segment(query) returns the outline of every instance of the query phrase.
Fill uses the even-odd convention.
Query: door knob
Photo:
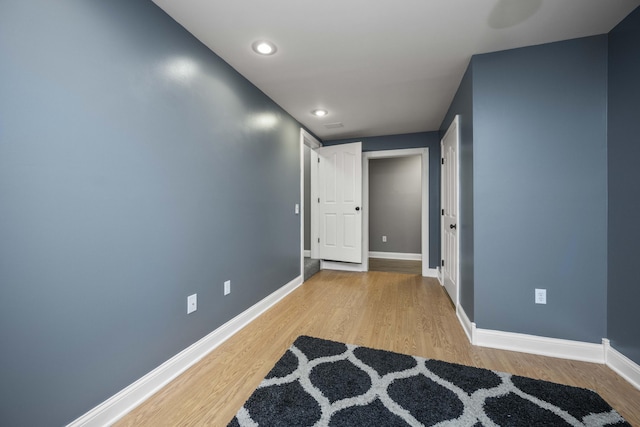
[[[355,210],[358,211],[360,210],[360,207],[355,207]]]
[[[450,229],[456,229],[457,227],[457,225],[455,224],[450,224]]]

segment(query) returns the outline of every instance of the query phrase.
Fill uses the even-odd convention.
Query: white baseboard
[[[422,254],[408,253],[386,252],[379,252],[369,251],[369,258],[389,259],[398,260],[410,260],[421,261],[422,259]]]
[[[362,272],[366,271],[366,270],[363,264],[353,263],[339,262],[333,261],[321,260],[320,270],[325,270],[349,271],[356,272]]]
[[[311,257],[311,251],[309,250],[304,250],[303,253],[304,257]]]
[[[640,390],[640,365],[631,360],[610,346],[609,339],[603,339],[601,344],[590,343],[506,332],[482,329],[477,329],[475,323],[471,322],[462,307],[458,306],[456,314],[468,338],[473,345],[560,358],[574,360],[605,364],[637,389]]]
[[[207,335],[113,396],[69,424],[68,427],[92,426],[106,426],[114,423],[154,394],[248,324],[302,284],[302,276],[299,276]]]
[[[436,269],[426,268],[425,270],[423,267],[422,276],[425,277],[438,278],[439,271]]]
[[[456,313],[459,320],[469,340],[472,344],[476,344],[474,342],[475,329],[476,327],[475,323],[471,322],[466,313],[460,304],[456,309]]]
[[[610,343],[608,339],[603,339],[603,343],[605,351],[605,358],[607,366],[617,373],[636,388],[640,390],[640,366],[610,346]]]
[[[603,344],[598,344],[544,337],[524,334],[481,329],[476,329],[473,335],[473,344],[480,346],[547,356],[603,364],[605,361],[605,354]]]

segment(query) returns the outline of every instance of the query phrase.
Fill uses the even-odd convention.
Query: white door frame
[[[437,277],[437,269],[430,269],[429,266],[429,163],[429,152],[428,148],[417,148],[413,149],[406,149],[363,152],[363,246],[363,271],[368,271],[369,241],[369,160],[374,159],[405,157],[417,155],[421,155],[421,246],[422,276],[429,277]]]
[[[300,273],[304,278],[304,217],[305,213],[304,206],[305,187],[304,178],[304,147],[307,146],[311,148],[311,173],[317,173],[317,167],[312,167],[317,164],[317,155],[313,149],[323,146],[319,141],[303,128],[300,131],[300,234]],[[311,203],[311,243],[310,248],[312,257],[318,253],[317,238],[318,231],[314,219],[314,211],[313,207],[317,207],[315,203]],[[312,188],[311,200],[315,199]],[[314,229],[316,238],[314,240]],[[315,216],[317,219],[317,211]]]

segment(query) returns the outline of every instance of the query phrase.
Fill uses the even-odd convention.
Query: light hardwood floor
[[[422,272],[422,261],[406,260],[395,260],[375,258],[369,258],[369,271],[398,272],[398,273],[415,274],[420,275]]]
[[[379,272],[357,273],[321,271],[273,307],[120,421],[115,426],[225,426],[284,352],[299,335],[305,335],[502,371],[595,390],[634,426],[640,426],[640,392],[604,365],[594,364],[471,346],[456,317],[450,300],[436,280],[415,275]]]

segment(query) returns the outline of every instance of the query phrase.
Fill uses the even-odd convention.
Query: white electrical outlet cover
[[[191,314],[193,312],[197,310],[197,294],[193,294],[193,295],[188,296],[187,303],[187,314]]]
[[[535,289],[535,303],[538,304],[546,304],[546,289]]]
[[[224,295],[226,295],[230,294],[230,290],[231,282],[232,281],[228,280],[224,282]]]

